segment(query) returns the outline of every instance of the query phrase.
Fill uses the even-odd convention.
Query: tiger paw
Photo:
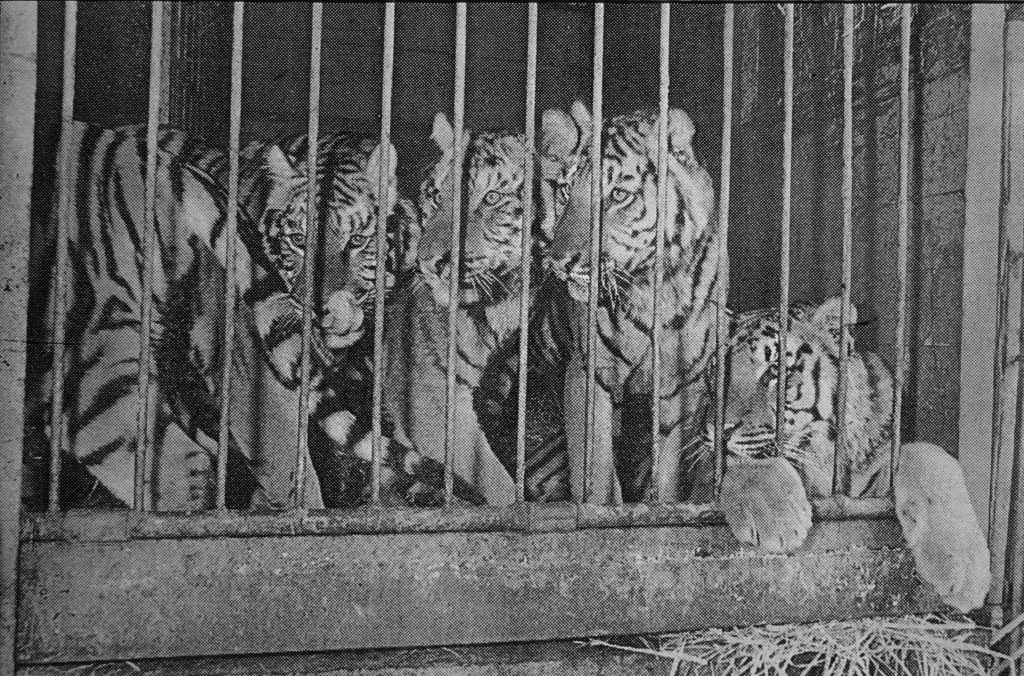
[[[720,502],[726,521],[734,535],[741,542],[769,552],[788,553],[800,546],[808,534],[811,524],[812,510],[799,475],[792,465],[784,458],[748,459],[730,458],[728,468],[722,479]]]
[[[909,443],[902,447],[894,480],[894,496],[896,511],[921,578],[933,587],[944,602],[962,612],[981,607],[991,584],[990,555],[970,499],[962,470],[958,462],[938,446],[926,443]]]

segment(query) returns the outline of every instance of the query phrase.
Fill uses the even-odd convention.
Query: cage
[[[784,449],[794,346],[814,343],[777,322],[800,303],[833,304],[835,410],[858,406],[858,353],[872,353],[889,366],[872,396],[893,420],[874,448],[889,471],[901,442],[932,441],[957,459],[992,556],[992,587],[978,617],[995,626],[1021,612],[1021,391],[1016,367],[1022,339],[1019,205],[1023,14],[1011,5],[429,4],[124,3],[5,3],[0,10],[4,95],[4,336],[9,428],[3,446],[3,665],[24,674],[104,662],[182,671],[444,668],[633,670],[627,658],[574,645],[577,638],[656,634],[698,628],[925,613],[944,606],[918,574],[898,522],[885,470],[877,497],[851,497],[839,458],[860,431],[842,414],[828,431],[827,495],[809,496],[815,522],[796,551],[779,556],[740,545],[718,496],[732,464],[730,333],[736,317],[776,318],[775,375],[760,385],[771,448]],[[600,351],[618,294],[633,292],[605,262],[617,198],[605,190],[616,119],[647,128],[642,198],[652,214],[700,211],[700,188],[670,187],[670,175],[709,176],[714,209],[704,214],[711,277],[700,341],[672,303],[649,302],[634,380],[609,367]],[[708,451],[689,465],[659,441],[675,409],[654,404],[654,391],[692,343],[702,350],[703,418],[688,434]],[[575,123],[579,157],[603,157],[603,168],[557,186],[569,195],[552,234],[540,225],[546,215],[551,109]],[[467,286],[480,244],[476,190],[520,207],[502,241],[504,267]],[[535,478],[531,442],[552,410],[564,437],[554,498]],[[657,271],[688,251],[659,215],[629,232]],[[532,367],[536,335],[551,337],[571,302],[570,365]],[[500,413],[485,431],[475,393],[488,384],[495,353],[506,359]],[[480,144],[497,140],[510,156],[497,157],[521,192],[482,179]],[[584,281],[584,295],[540,307],[532,285],[569,285]],[[471,293],[501,301],[485,310],[433,308]],[[677,292],[673,280],[653,274],[649,299]],[[696,131],[676,148],[676,108]],[[273,201],[282,174],[296,185],[286,204]],[[427,284],[423,250],[449,247],[430,262],[437,279]],[[601,261],[596,275],[570,267],[585,255]],[[296,212],[306,221],[299,240],[285,232]],[[554,386],[545,370],[579,369]],[[553,258],[570,238],[578,255]],[[587,236],[557,230],[571,219]]]

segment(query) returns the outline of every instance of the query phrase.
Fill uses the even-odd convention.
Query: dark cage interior
[[[992,269],[1008,284],[1002,232],[979,222],[977,168],[999,163],[967,142],[978,98],[973,56],[984,12],[968,5],[915,5],[645,3],[432,4],[123,2],[39,3],[25,389],[21,612],[18,653],[26,663],[538,641],[927,611],[942,601],[962,611],[978,609],[989,586],[989,552],[972,507],[998,548],[995,477],[1003,468],[969,417],[968,361],[992,367],[988,331],[1011,333],[994,296],[974,334],[971,274]],[[907,502],[923,495],[959,516],[909,534]],[[931,546],[951,555],[960,582],[942,588],[920,557]],[[109,630],[114,606],[133,617],[123,635]],[[791,557],[734,557],[742,545]],[[996,402],[1008,379],[977,395]],[[1013,420],[998,419],[991,435],[1005,435]],[[269,596],[270,613],[248,617]]]

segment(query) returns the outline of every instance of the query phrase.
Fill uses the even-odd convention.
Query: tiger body
[[[727,353],[727,384],[723,427],[727,457],[726,464],[777,455],[787,458],[796,468],[810,498],[832,495],[837,428],[840,344],[840,298],[832,298],[817,306],[798,303],[790,306],[787,334],[787,385],[782,448],[776,450],[776,424],[779,323],[777,307],[743,312],[734,318]],[[846,403],[846,445],[838,466],[838,491],[855,498],[884,496],[889,488],[889,459],[892,440],[893,406],[893,382],[891,371],[876,353],[855,351],[852,337],[847,330],[847,344],[850,348],[847,364],[848,384]],[[714,440],[714,421],[710,417],[706,425],[708,444]],[[856,321],[855,308],[851,308],[851,324]]]
[[[418,266],[414,283],[405,292],[404,301],[396,302],[389,333],[389,408],[395,416],[396,440],[435,460],[444,461],[447,387],[448,312],[455,309],[457,330],[454,455],[453,472],[478,488],[490,504],[509,504],[514,498],[514,487],[508,473],[494,455],[480,429],[472,404],[472,394],[492,353],[518,329],[521,280],[524,163],[527,158],[524,136],[510,133],[467,133],[462,140],[464,155],[463,189],[466,200],[459,297],[450,299],[449,286],[452,274],[459,274],[460,264],[451,257],[453,130],[441,113],[435,119],[433,138],[443,154],[421,184],[419,206],[423,228],[417,251]]]
[[[674,109],[669,112],[668,213],[665,219],[662,277],[658,302],[661,309],[661,371],[658,392],[660,418],[659,465],[653,468],[649,439],[653,389],[651,341],[653,308],[652,275],[657,222],[657,115],[644,111],[605,120],[602,158],[603,232],[601,274],[597,311],[596,384],[594,402],[595,439],[589,470],[590,499],[600,503],[643,500],[649,495],[653,476],[660,499],[674,502],[680,490],[680,460],[697,438],[704,392],[703,373],[714,350],[715,300],[719,279],[720,238],[710,177],[694,158],[691,142],[695,127],[683,111]],[[577,499],[583,496],[586,439],[587,341],[591,227],[591,164],[589,153],[583,152],[562,214],[555,227],[549,255],[549,268],[565,285],[565,292],[546,295],[554,338],[562,341],[567,359],[564,374],[564,411],[572,494]]]
[[[76,123],[72,128],[71,216],[65,241],[70,265],[62,449],[88,471],[98,491],[109,493],[116,503],[132,505],[139,401],[138,385],[143,267],[141,250],[146,176],[146,129],[140,125],[109,130]],[[226,158],[222,152],[170,128],[161,128],[158,137],[153,257],[153,302],[151,382],[155,384],[156,444],[168,433],[177,437],[174,448],[150,452],[150,477],[157,486],[166,467],[159,458],[188,458],[188,496],[160,496],[160,488],[150,487],[152,506],[172,509],[202,507],[200,477],[207,476],[217,428],[226,249]],[[237,288],[242,332],[236,323],[236,340],[249,341],[251,349],[236,349],[236,384],[251,382],[253,366],[271,374],[266,380],[293,387],[298,370],[297,354],[292,347],[301,312],[295,292],[296,257],[278,251],[284,239],[295,244],[292,233],[305,230],[305,167],[273,145],[241,168],[237,238]],[[326,265],[321,342],[330,350],[353,340],[358,324],[357,286],[345,268],[348,262]],[[284,464],[261,469],[237,426],[262,415],[232,391],[234,460],[240,454],[254,464],[257,485]],[[49,409],[52,367],[41,380],[40,407]],[[51,282],[47,302],[48,330],[52,336],[57,289]],[[206,472],[194,463],[206,456]],[[312,493],[319,493],[315,479],[308,484]],[[328,229],[328,242],[339,237]]]

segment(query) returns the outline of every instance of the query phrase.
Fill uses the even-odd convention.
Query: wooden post
[[[1009,449],[1013,430],[1013,394],[1016,390],[1016,367],[1005,368],[1006,362],[997,355],[993,369],[993,350],[997,348],[998,334],[1016,336],[1015,328],[1004,334],[999,325],[1002,319],[1016,326],[1015,300],[1002,310],[996,291],[1001,282],[1011,298],[1021,285],[1007,282],[1019,278],[1019,272],[1012,272],[1015,265],[1002,249],[1021,251],[1021,227],[1000,228],[1002,117],[1004,90],[1004,6],[995,4],[972,6],[966,173],[964,185],[965,210],[962,341],[960,391],[959,449],[948,449],[957,452],[966,477],[974,507],[988,536],[993,558],[993,589],[998,592],[989,598],[997,606],[1000,601],[1002,551],[1005,544],[1005,504],[999,507],[1000,490],[990,482],[1001,474],[1000,447]],[[1003,420],[998,409],[1003,408],[1008,416]]]
[[[26,353],[26,334],[31,186],[33,166],[37,47],[37,5],[33,2],[0,2],[0,168],[0,228],[0,327],[0,404],[5,412],[3,432],[0,436],[0,675],[14,674],[18,580],[19,522],[21,491]]]

